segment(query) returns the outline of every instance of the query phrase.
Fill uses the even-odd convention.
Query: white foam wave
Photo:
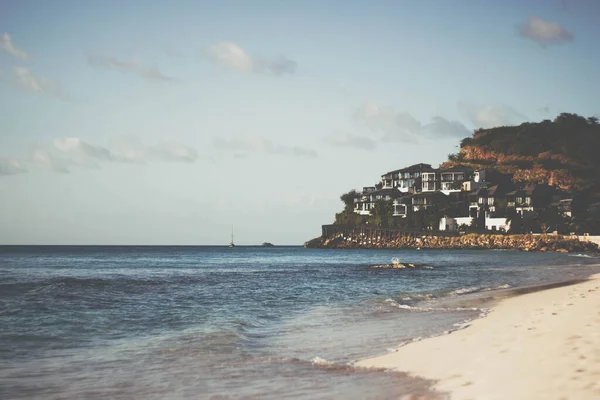
[[[479,311],[484,310],[476,307],[467,308],[463,307],[443,308],[445,307],[425,307],[413,306],[405,304],[399,303],[391,299],[386,299],[385,302],[392,306],[397,308],[411,311],[422,312],[441,312],[464,311]]]
[[[589,254],[577,253],[579,254],[571,254],[568,256],[573,257],[579,257],[587,258],[591,258],[595,257]]]
[[[481,290],[481,288],[480,287],[472,286],[474,287],[469,287],[457,289],[453,291],[449,292],[449,295],[459,295],[471,293],[476,292]]]
[[[315,365],[334,365],[335,363],[322,358],[317,356],[310,360]]]

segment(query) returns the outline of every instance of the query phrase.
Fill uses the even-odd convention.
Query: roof
[[[440,170],[440,173],[460,172],[464,172],[464,173],[473,171],[473,169],[468,167],[462,166],[454,166],[452,167]]]
[[[497,184],[498,185],[494,185],[487,188],[481,188],[470,193],[470,195],[474,195],[481,196],[485,195],[490,196],[495,196],[498,191],[499,185]]]
[[[436,170],[432,168],[430,164],[418,163],[420,164],[415,164],[408,167],[387,172],[386,174],[382,175],[383,176],[390,174],[392,174],[402,172],[411,172],[434,171]]]
[[[526,195],[532,195],[535,190],[539,185],[534,183],[527,183],[510,192],[506,193],[506,195],[516,195],[520,192],[524,193]]]
[[[394,194],[398,194],[400,193],[398,190],[390,188],[385,188],[377,190],[376,190],[369,193],[369,195],[375,195],[379,194],[384,195],[390,194],[390,195]]]
[[[417,198],[424,197],[446,197],[448,196],[443,193],[438,191],[434,191],[430,192],[423,192],[415,194],[412,196]]]

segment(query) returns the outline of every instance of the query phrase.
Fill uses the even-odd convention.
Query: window
[[[418,178],[420,176],[420,172],[415,172],[414,175],[415,178]]]
[[[525,197],[525,204],[530,205],[531,205],[531,197]]]
[[[518,197],[517,196],[516,201],[518,204],[522,204],[523,203],[523,199],[522,197]]]
[[[493,205],[494,203],[494,198],[492,197],[488,197],[487,201],[488,205]]]
[[[409,172],[405,172],[404,174],[404,178],[406,179],[410,178],[410,174]]]

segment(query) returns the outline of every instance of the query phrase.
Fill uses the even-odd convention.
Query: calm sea
[[[426,390],[429,383],[397,373],[352,369],[353,360],[386,352],[402,343],[452,330],[485,311],[479,306],[448,306],[455,300],[480,297],[514,288],[581,278],[598,271],[599,258],[562,254],[489,251],[314,250],[297,247],[40,247],[0,247],[0,399],[279,399],[393,399],[410,392],[437,398]],[[390,263],[392,257],[418,265],[413,269],[375,269],[370,266]]]

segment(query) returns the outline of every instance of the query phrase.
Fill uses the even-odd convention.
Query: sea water
[[[394,399],[410,393],[432,398],[445,398],[428,390],[429,382],[398,373],[353,368],[352,361],[386,352],[411,341],[448,332],[485,313],[482,303],[461,304],[460,300],[502,292],[508,289],[578,279],[598,271],[599,258],[560,254],[502,251],[322,250],[293,247],[80,247],[0,246],[0,399],[359,399]],[[403,263],[414,263],[416,268],[384,269],[371,267],[390,263],[395,256]]]

